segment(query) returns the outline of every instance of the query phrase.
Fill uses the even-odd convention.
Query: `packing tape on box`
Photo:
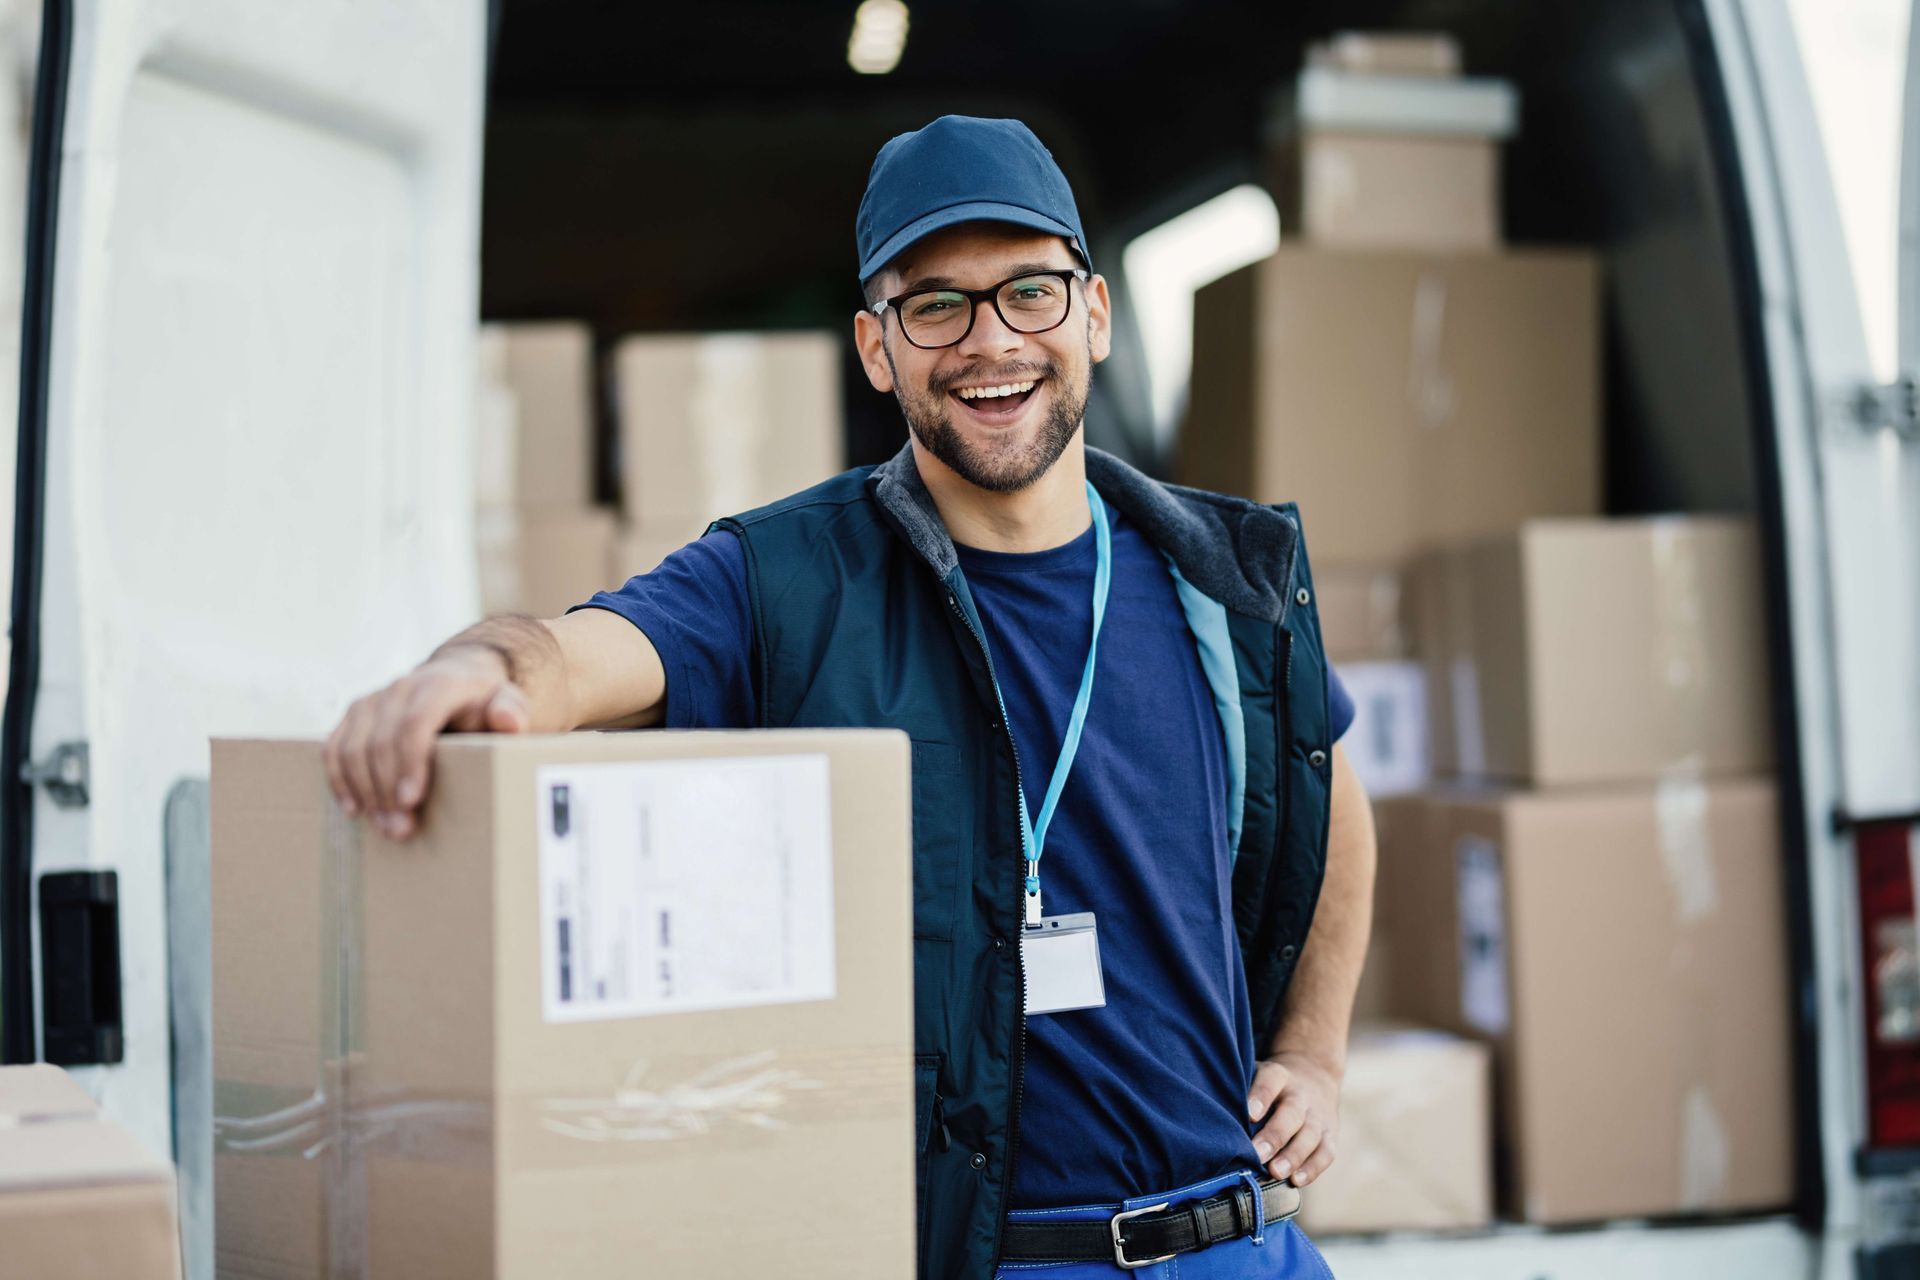
[[[1703,582],[1696,533],[1685,518],[1656,519],[1651,523],[1652,599],[1651,661],[1654,665],[1652,686],[1665,692],[1655,711],[1663,768],[1684,773],[1699,766],[1699,754],[1688,746],[1698,740],[1707,712],[1707,681],[1711,659],[1705,632]]]
[[[1732,1165],[1732,1142],[1727,1128],[1705,1087],[1697,1084],[1688,1090],[1682,1109],[1680,1140],[1680,1209],[1692,1211],[1718,1207],[1725,1205],[1728,1181]]]
[[[1670,888],[1676,920],[1684,925],[1710,917],[1720,904],[1709,823],[1707,787],[1694,767],[1675,767],[1661,779],[1654,790],[1660,858]]]

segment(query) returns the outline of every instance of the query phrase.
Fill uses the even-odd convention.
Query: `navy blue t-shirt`
[[[1080,748],[1048,834],[1040,871],[1048,915],[1090,911],[1096,914],[1107,1000],[1104,1008],[1030,1017],[1020,1138],[1013,1174],[1012,1208],[1118,1201],[1257,1165],[1244,1105],[1256,1057],[1242,963],[1232,923],[1224,735],[1165,558],[1111,508],[1113,571],[1092,696]],[[1067,545],[1031,554],[958,548],[1000,680],[1033,812],[1042,801],[1080,682],[1090,630],[1095,546],[1092,528]],[[748,661],[751,637],[744,555],[734,536],[717,532],[677,552],[656,569],[586,603],[624,615],[647,634],[666,665],[668,727],[744,727],[756,721]],[[1329,685],[1336,738],[1352,719],[1351,699],[1335,677]]]

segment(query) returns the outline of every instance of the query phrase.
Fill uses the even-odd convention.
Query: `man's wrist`
[[[463,651],[491,656],[499,662],[505,681],[518,684],[515,658],[511,650],[499,643],[482,638],[457,638],[442,645],[429,656],[428,662],[461,655]]]
[[[1283,1029],[1275,1038],[1270,1047],[1268,1056],[1273,1059],[1283,1055],[1304,1059],[1325,1071],[1337,1080],[1344,1077],[1346,1062],[1346,1046],[1344,1034],[1338,1037],[1296,1034]]]

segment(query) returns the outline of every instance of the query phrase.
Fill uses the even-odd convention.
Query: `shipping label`
[[[827,999],[835,994],[833,885],[828,760],[824,754],[550,765],[536,771],[544,1014],[548,1021],[594,1020]]]

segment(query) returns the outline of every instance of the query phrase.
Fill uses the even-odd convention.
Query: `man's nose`
[[[1027,336],[1012,329],[1002,320],[997,310],[990,301],[976,303],[971,330],[957,346],[956,353],[969,359],[991,360],[1002,358],[1023,349]]]

